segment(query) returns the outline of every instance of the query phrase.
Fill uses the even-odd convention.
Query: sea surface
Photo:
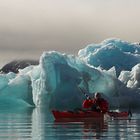
[[[55,121],[52,115],[50,112],[43,108],[44,109],[38,108],[33,108],[29,109],[18,109],[20,110],[13,109],[9,109],[7,110],[1,109],[0,114],[0,140],[79,140],[77,139],[84,140],[91,140],[95,139],[108,140],[139,140],[140,138],[140,113],[135,111],[136,112],[131,112],[133,113],[131,118],[111,118],[107,117],[103,119],[98,118],[94,120],[90,121],[84,121],[80,120],[72,121]]]

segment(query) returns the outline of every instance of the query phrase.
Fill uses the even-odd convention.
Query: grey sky
[[[39,59],[39,58],[43,51],[56,50],[61,52],[65,52],[71,54],[77,54],[78,50],[82,48],[91,43],[98,43],[107,38],[114,37],[118,38],[132,42],[140,42],[140,32],[139,28],[140,22],[140,0],[0,0],[0,64],[2,64],[18,58],[22,58]]]

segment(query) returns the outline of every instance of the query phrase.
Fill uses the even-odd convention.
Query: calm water
[[[101,120],[97,119],[90,122],[86,121],[80,121],[76,122],[72,121],[66,122],[58,122],[54,121],[52,115],[47,115],[50,113],[43,109],[39,109],[35,108],[37,109],[25,110],[1,110],[0,115],[0,140],[26,140],[24,139],[31,140],[78,140],[76,139],[85,140],[95,139],[108,140],[120,140],[118,139],[125,140],[139,140],[140,138],[140,114],[138,113],[133,113],[131,120],[124,118],[117,119],[107,118],[105,120]]]

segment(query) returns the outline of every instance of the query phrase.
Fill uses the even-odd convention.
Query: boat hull
[[[109,112],[105,114],[101,112],[89,111],[76,111],[78,112],[70,111],[61,111],[53,110],[52,112],[55,119],[65,119],[63,118],[67,119],[65,118],[74,119],[79,119],[83,118],[81,119],[97,118],[102,118],[106,115],[110,116],[111,117],[128,117],[129,113],[128,115],[128,112]]]

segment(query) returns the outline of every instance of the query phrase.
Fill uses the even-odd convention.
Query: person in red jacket
[[[93,99],[92,100],[89,96],[88,99],[84,100],[83,104],[83,108],[90,109],[93,111],[101,112],[105,113],[108,112],[108,102],[104,99],[102,98],[100,93],[98,92],[96,92]]]

